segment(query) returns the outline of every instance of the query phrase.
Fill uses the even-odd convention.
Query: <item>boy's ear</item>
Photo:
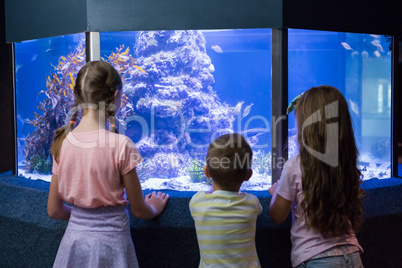
[[[249,173],[245,179],[244,180],[244,181],[248,181],[251,177],[253,173],[253,170],[251,169],[249,169]]]
[[[211,178],[208,168],[207,164],[206,166],[205,164],[203,169],[205,174],[205,175],[207,178]]]

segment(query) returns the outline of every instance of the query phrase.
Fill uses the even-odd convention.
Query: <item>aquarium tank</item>
[[[136,169],[144,189],[205,190],[211,188],[211,182],[202,174],[209,142],[222,134],[235,132],[243,134],[253,148],[253,178],[243,185],[243,189],[256,190],[267,189],[270,184],[271,138],[270,130],[271,106],[271,62],[271,29],[250,29],[244,30],[109,32],[100,33],[101,60],[111,63],[119,72],[123,81],[123,101],[121,110],[117,116],[119,133],[127,135],[134,141],[144,160]],[[50,38],[19,43],[15,45],[16,63],[16,73],[18,128],[18,173],[33,179],[37,178],[50,181],[51,177],[51,156],[49,152],[54,130],[67,122],[73,102],[74,79],[79,69],[85,62],[85,37],[81,35]],[[46,44],[52,44],[59,39],[68,44],[49,49]],[[51,52],[55,57],[49,59],[38,56]],[[25,71],[28,67],[37,69],[36,74]],[[41,62],[42,70],[36,65],[35,60]],[[38,54],[34,60],[32,54]],[[34,87],[32,81],[37,81]]]
[[[116,32],[100,32],[101,60],[111,63],[119,72],[123,81],[123,96],[122,107],[117,117],[119,133],[127,135],[134,141],[144,160],[137,168],[143,189],[171,189],[183,191],[209,190],[211,183],[202,173],[209,142],[222,134],[235,132],[243,134],[253,149],[253,177],[242,185],[242,190],[267,190],[271,183],[271,29],[238,29],[233,30],[195,30]],[[289,100],[313,86],[324,84],[332,85],[340,89],[349,103],[354,123],[356,139],[360,152],[359,164],[365,179],[376,177],[381,178],[390,176],[390,81],[391,59],[387,41],[384,36],[330,32],[295,30],[289,29]],[[52,162],[50,147],[55,129],[67,123],[73,104],[73,89],[77,72],[85,63],[85,34],[70,35],[15,43],[15,62],[18,158],[18,173],[28,178],[50,181]],[[297,153],[294,135],[294,117],[292,113],[289,118],[289,157]]]

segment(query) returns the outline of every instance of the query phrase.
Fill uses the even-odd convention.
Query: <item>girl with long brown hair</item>
[[[130,233],[130,223],[127,211],[127,205],[129,199],[131,211],[137,218],[150,219],[159,215],[165,207],[169,196],[163,193],[152,193],[143,197],[141,186],[136,171],[136,165],[142,161],[141,156],[130,138],[116,133],[115,116],[121,106],[122,82],[118,72],[110,64],[100,61],[92,61],[85,64],[78,73],[74,90],[75,103],[70,121],[66,126],[59,128],[56,132],[51,150],[53,157],[52,179],[50,185],[47,209],[50,217],[55,219],[68,220],[68,225],[62,240],[53,267],[139,267]],[[81,109],[82,117],[78,125],[74,128]],[[68,202],[74,206],[67,205],[63,202]],[[128,201],[123,190],[126,190]],[[110,125],[110,132],[106,129]]]
[[[311,88],[300,96],[294,104],[297,124],[297,137],[299,148],[299,154],[287,161],[282,172],[279,182],[274,184],[269,190],[272,196],[270,207],[270,216],[277,223],[283,222],[292,210],[291,240],[292,244],[291,260],[293,267],[363,267],[360,256],[363,251],[357,240],[355,235],[361,224],[362,202],[363,192],[360,187],[361,179],[361,174],[357,167],[358,150],[356,146],[350,114],[346,100],[338,89],[330,86],[321,86]]]

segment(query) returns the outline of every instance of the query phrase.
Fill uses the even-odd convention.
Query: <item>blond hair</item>
[[[113,66],[106,62],[100,61],[90,61],[83,66],[78,73],[74,90],[74,98],[75,102],[72,111],[70,122],[66,125],[56,130],[56,131],[51,149],[51,152],[54,158],[58,163],[61,146],[68,133],[72,130],[74,123],[77,119],[80,105],[87,104],[93,104],[97,105],[101,102],[105,102],[106,111],[110,122],[112,132],[116,132],[115,125],[115,108],[113,104],[114,102],[116,90],[121,90],[122,84],[120,76]]]

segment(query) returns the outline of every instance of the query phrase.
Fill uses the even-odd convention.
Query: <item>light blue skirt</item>
[[[87,209],[85,208],[76,207],[72,210],[68,225],[59,247],[53,267],[114,267],[138,267],[137,259],[130,232],[130,222],[126,206],[116,206],[114,207],[104,207]]]

